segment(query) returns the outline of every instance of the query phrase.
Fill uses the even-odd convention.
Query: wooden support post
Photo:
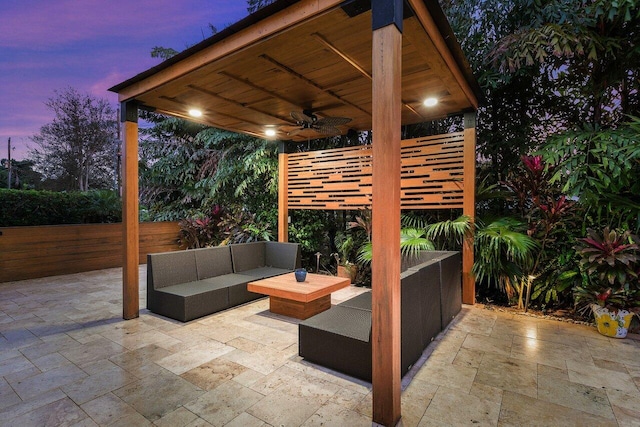
[[[372,181],[372,238],[373,248],[372,271],[372,359],[373,422],[386,426],[395,426],[401,418],[400,329],[400,231],[401,119],[402,0],[372,0],[373,41],[372,48],[372,94],[373,98],[372,115],[373,152]]]
[[[473,276],[472,269],[474,261],[475,208],[476,154],[476,117],[475,113],[466,113],[464,117],[464,168],[463,214],[470,217],[472,221],[471,228],[464,238],[463,247],[463,281],[462,299],[464,304],[475,304],[475,277]]]
[[[279,151],[278,160],[279,164],[278,173],[278,242],[288,242],[288,179],[288,156],[285,145],[282,141],[279,146]]]
[[[123,318],[127,320],[139,317],[139,225],[138,152],[138,108],[134,102],[123,102],[121,108],[121,120],[123,124],[124,131],[123,154],[122,158],[123,182],[122,220],[123,224]]]

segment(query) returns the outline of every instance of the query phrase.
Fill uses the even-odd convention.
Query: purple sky
[[[7,157],[7,138],[11,137],[13,149],[12,158],[21,159],[27,155],[29,145],[33,146],[30,137],[38,132],[41,126],[51,121],[53,116],[44,104],[58,90],[71,86],[84,93],[108,99],[115,108],[118,98],[106,89],[159,63],[159,59],[150,58],[150,51],[155,46],[170,47],[180,51],[210,35],[208,24],[212,24],[220,30],[247,15],[247,3],[243,0],[0,0],[0,159]]]

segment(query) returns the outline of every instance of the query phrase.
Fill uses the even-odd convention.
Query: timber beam
[[[122,102],[121,107],[121,119],[124,129],[123,156],[123,163],[122,167],[123,173],[122,217],[123,229],[123,318],[127,320],[139,317],[139,199],[138,176],[138,105],[134,102]]]
[[[373,32],[372,53],[372,95],[373,103],[372,126],[373,141],[372,214],[372,378],[373,403],[373,422],[389,427],[397,425],[401,417],[400,329],[400,233],[401,171],[401,86],[403,0],[372,0],[372,28]]]

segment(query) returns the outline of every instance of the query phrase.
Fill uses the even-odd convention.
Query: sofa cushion
[[[240,273],[243,275],[251,276],[253,280],[266,278],[288,273],[292,272],[293,270],[284,269],[280,268],[268,267],[260,267],[249,270],[245,270]]]
[[[371,381],[372,362],[371,357],[371,311],[349,307],[335,306],[328,310],[318,314],[304,321],[299,324],[299,355],[307,360],[367,381]]]
[[[300,245],[295,243],[279,242],[266,242],[265,247],[265,266],[273,267],[283,269],[290,270],[290,271],[300,267]]]
[[[196,259],[193,251],[177,251],[173,252],[152,254],[148,254],[148,260],[152,266],[151,271],[153,288],[157,289],[182,283],[197,281]]]
[[[255,242],[251,243],[235,244],[230,245],[232,259],[233,269],[235,273],[239,273],[265,266],[265,246],[266,242]]]
[[[338,304],[338,306],[357,308],[363,310],[368,310],[370,313],[372,309],[372,291],[367,291],[350,299]]]
[[[364,342],[369,342],[371,335],[371,311],[349,307],[337,306],[330,307],[330,309],[320,313],[300,323],[299,326],[324,330],[340,335]]]
[[[185,322],[225,309],[229,307],[228,298],[228,287],[220,283],[216,284],[211,283],[207,284],[203,283],[205,281],[197,281],[173,286],[159,290],[158,294],[162,296],[149,309],[156,313]]]
[[[233,273],[233,269],[231,259],[231,251],[229,246],[221,246],[219,247],[215,247],[199,249],[194,250],[196,261],[198,279],[206,279],[212,277],[221,276],[226,274]]]

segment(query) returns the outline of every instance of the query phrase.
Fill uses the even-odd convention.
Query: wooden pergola
[[[146,109],[261,138],[301,141],[320,136],[307,129],[291,137],[286,134],[297,126],[289,112],[309,110],[318,117],[339,116],[352,118],[340,131],[346,133],[349,129],[373,131],[371,179],[373,260],[372,267],[373,422],[390,427],[400,420],[400,250],[399,244],[401,199],[401,125],[437,119],[456,114],[465,114],[464,159],[463,213],[474,218],[475,136],[475,111],[478,105],[479,90],[438,2],[431,0],[279,0],[159,65],[111,88],[120,98],[124,125],[123,188],[124,255],[123,270],[123,317],[128,320],[139,316],[138,249],[138,109]],[[278,239],[288,241],[288,191],[283,185],[289,175],[285,152],[281,153]],[[474,303],[475,287],[470,271],[473,261],[472,236],[468,236],[463,252],[463,302]],[[427,98],[437,98],[437,106],[427,107],[422,103]],[[194,108],[202,113],[198,119],[189,114]],[[268,130],[276,136],[266,137]]]

